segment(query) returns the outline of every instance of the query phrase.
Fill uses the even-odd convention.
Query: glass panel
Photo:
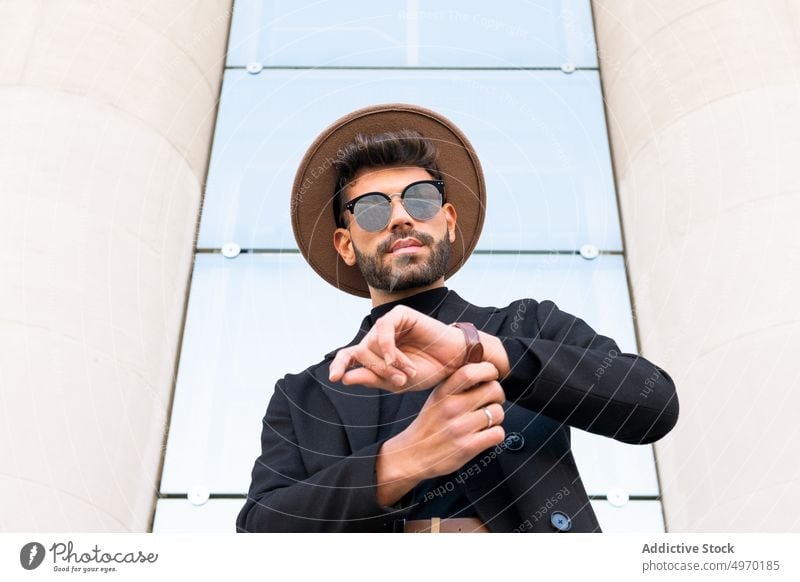
[[[213,533],[231,533],[236,531],[235,522],[237,516],[246,501],[243,497],[234,499],[212,499],[200,506],[193,505],[186,499],[161,499],[157,501],[153,527],[153,533],[190,533],[194,532]]]
[[[467,300],[478,305],[506,306],[512,301],[524,297],[531,297],[541,301],[549,298],[562,310],[582,318],[598,333],[614,338],[623,352],[636,353],[636,344],[623,259],[620,255],[602,255],[593,260],[587,260],[578,255],[528,255],[476,254],[471,257],[466,264],[447,284]]]
[[[596,500],[591,503],[602,529],[606,533],[664,533],[665,530],[661,505],[660,501],[654,500],[643,500],[631,501],[619,508],[613,506],[604,500]]]
[[[260,451],[259,441],[262,419],[276,379],[289,372],[297,373],[320,359],[326,353],[350,341],[371,306],[369,300],[352,297],[327,284],[310,269],[299,254],[243,254],[232,260],[217,254],[199,254],[196,260],[161,488],[163,493],[187,493],[192,487],[202,487],[214,493],[246,493],[253,464]],[[578,256],[480,255],[474,256],[448,286],[475,304],[503,306],[520,297],[551,298],[562,308],[584,318],[597,331],[616,339],[624,351],[630,351],[634,344],[627,292],[618,292],[625,284],[621,257],[602,256],[590,262]]]
[[[488,201],[485,228],[478,248],[488,250],[575,250],[588,242],[604,250],[622,250],[599,78],[595,71],[579,71],[570,75],[551,71],[479,71],[271,70],[253,76],[238,69],[226,72],[198,244],[202,248],[217,248],[233,240],[244,248],[296,248],[288,213],[291,182],[303,153],[320,131],[335,119],[359,107],[382,102],[410,102],[432,108],[453,120],[471,140],[481,159],[487,179]]]
[[[342,293],[319,278],[298,254],[261,256],[244,254],[234,259],[200,254],[196,260],[161,487],[164,493],[186,493],[191,487],[201,487],[216,493],[245,493],[248,487],[253,462],[260,453],[261,420],[277,379],[290,372],[300,372],[333,349],[349,342],[355,334],[362,318],[370,309],[369,301]]]
[[[244,66],[252,61],[268,66],[486,67],[557,67],[568,62],[580,67],[596,67],[597,63],[589,0],[532,0],[506,3],[500,8],[479,0],[438,0],[434,3],[400,0],[336,2],[332,1],[236,0],[229,47],[228,66]]]
[[[636,496],[650,495],[657,496],[659,491],[652,445],[631,445],[579,430],[571,430],[573,453],[588,495],[607,496],[611,492],[617,491]]]

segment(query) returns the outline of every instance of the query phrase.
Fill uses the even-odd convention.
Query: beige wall
[[[147,531],[155,501],[198,216],[219,92],[232,0],[68,1],[15,0],[0,2],[0,432],[0,531]]]
[[[676,381],[681,402],[681,418],[674,432],[655,446],[668,531],[800,531],[800,371],[797,366],[800,343],[800,7],[800,1],[755,2],[751,0],[689,1],[594,0],[593,7],[629,269],[643,354],[664,365]]]

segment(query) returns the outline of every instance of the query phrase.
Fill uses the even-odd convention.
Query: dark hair
[[[359,170],[366,167],[401,166],[410,166],[423,168],[431,174],[434,179],[442,179],[437,165],[438,151],[434,142],[413,130],[401,130],[368,135],[357,134],[353,140],[340,148],[337,152],[337,158],[333,164],[334,169],[339,173],[334,192],[333,209],[336,225],[343,226],[341,218],[343,209],[342,198],[343,193]]]

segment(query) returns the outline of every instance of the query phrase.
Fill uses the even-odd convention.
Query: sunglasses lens
[[[356,220],[361,228],[368,231],[374,232],[382,230],[388,223],[391,213],[391,208],[390,203],[387,199],[380,195],[368,195],[359,199],[356,203],[353,209]]]
[[[403,194],[402,204],[408,214],[416,220],[428,220],[434,217],[442,207],[443,195],[434,183],[422,182],[408,187]],[[377,193],[360,196],[352,208],[356,221],[362,229],[373,232],[380,231],[388,225],[392,212],[391,202],[385,195]]]
[[[419,183],[412,186],[406,190],[403,202],[406,211],[414,218],[418,220],[428,220],[434,217],[442,207],[442,195],[437,187],[431,183]]]

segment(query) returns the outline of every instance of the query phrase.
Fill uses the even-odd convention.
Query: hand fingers
[[[340,380],[345,372],[352,362],[350,355],[351,351],[346,348],[338,351],[331,363],[329,367],[329,380],[334,382]]]
[[[494,381],[481,384],[461,393],[443,395],[437,394],[436,388],[430,395],[423,408],[424,416],[432,421],[436,425],[454,430],[456,435],[465,435],[480,430],[489,428],[489,416],[491,416],[492,426],[502,423],[505,415],[502,405],[505,401],[505,394],[498,381]],[[488,413],[484,412],[484,408],[488,409]]]
[[[361,385],[375,388],[379,388],[390,391],[397,391],[401,389],[388,380],[382,378],[370,370],[362,367],[349,370],[342,375],[341,382],[346,385]]]
[[[482,407],[477,410],[469,413],[470,423],[474,431],[487,430],[502,423],[504,419],[504,410],[500,404],[494,403]]]
[[[415,377],[416,371],[410,358],[403,353],[396,345],[396,338],[398,334],[402,335],[408,331],[398,332],[394,321],[386,318],[381,318],[376,323],[370,333],[371,336],[368,340],[369,347],[376,353],[382,355],[386,364],[403,371],[411,377]]]
[[[364,346],[359,345],[348,348],[339,351],[330,366],[329,371],[329,379],[336,382],[352,372],[346,368],[356,363],[368,370],[378,377],[396,386],[403,386],[407,381],[407,375],[393,366],[388,366],[382,358]]]
[[[475,410],[493,403],[501,404],[505,402],[505,393],[499,382],[495,381],[491,381],[477,385],[464,392],[449,396],[452,397],[457,397],[464,400],[465,406],[472,410]]]
[[[493,404],[502,405],[505,401],[505,392],[497,380],[480,384],[462,392],[454,393],[438,393],[436,388],[429,398],[430,407],[438,408],[436,414],[446,418],[452,418],[467,414]]]
[[[501,443],[505,438],[505,431],[502,426],[495,425],[490,428],[476,432],[467,439],[467,446],[476,451],[480,452]]]
[[[474,364],[466,364],[457,370],[434,390],[442,396],[463,392],[478,384],[497,380],[499,376],[498,372],[494,365],[488,362],[483,362]]]
[[[395,339],[396,335],[395,327],[398,323],[385,317],[378,320],[373,328],[363,340],[356,346],[339,350],[331,364],[329,378],[332,382],[340,380],[350,366],[355,363],[369,367],[382,377],[390,378],[400,371],[402,375],[397,376],[396,382],[400,383],[400,376],[405,383],[406,376],[413,378],[416,374],[416,370],[410,358],[397,348]],[[379,358],[383,359],[383,366],[379,365]],[[407,330],[397,333],[402,336]]]

